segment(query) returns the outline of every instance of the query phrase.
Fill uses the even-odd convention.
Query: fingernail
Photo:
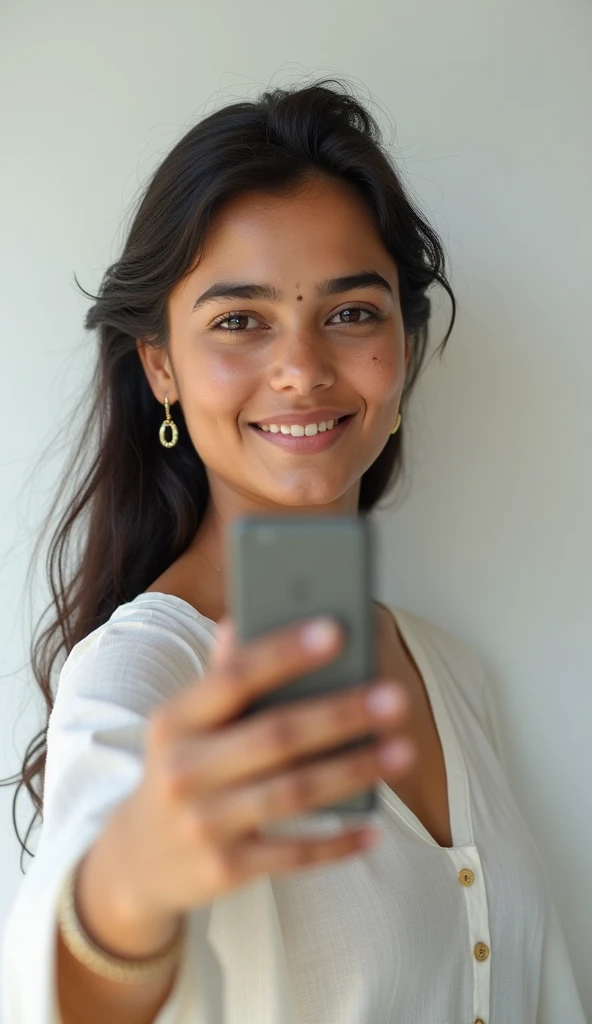
[[[367,698],[366,703],[368,708],[372,714],[378,717],[387,716],[396,711],[401,706],[401,698],[399,692],[389,684],[384,684],[372,689]]]
[[[414,755],[414,748],[411,742],[406,739],[397,739],[386,744],[380,748],[379,755],[379,759],[386,767],[395,768],[406,766],[412,759]]]
[[[318,618],[305,626],[302,631],[301,635],[302,643],[308,650],[315,651],[319,651],[327,649],[337,638],[339,634],[338,626],[329,618]]]

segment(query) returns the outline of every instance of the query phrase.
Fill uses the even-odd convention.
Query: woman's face
[[[396,421],[408,356],[400,306],[397,267],[386,250],[361,199],[349,187],[316,178],[287,199],[254,192],[231,198],[214,215],[201,264],[177,286],[169,298],[170,342],[168,350],[140,349],[156,398],[180,402],[191,439],[206,468],[213,500],[221,512],[236,509],[279,511],[278,506],[319,507],[331,512],[356,511],[361,476],[381,452]],[[323,449],[309,452],[299,447],[313,441],[288,441],[290,447],[270,441],[275,435],[250,425],[302,412],[311,424],[324,419],[323,408],[353,414],[327,447],[330,431],[320,432],[313,444]],[[323,281],[371,272],[381,277],[387,285],[341,286],[331,294],[318,294]],[[267,288],[270,294],[228,295],[237,285]],[[227,284],[226,297],[197,300],[219,283]]]

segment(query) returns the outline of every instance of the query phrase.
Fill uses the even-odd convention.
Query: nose
[[[274,348],[270,368],[270,384],[274,390],[279,391],[291,388],[301,394],[306,394],[317,386],[328,387],[335,383],[336,375],[334,359],[327,344],[312,329],[286,332]]]

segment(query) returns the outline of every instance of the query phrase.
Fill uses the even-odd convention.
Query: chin
[[[308,470],[307,475],[308,479],[297,484],[286,482],[284,487],[278,486],[277,477],[266,495],[277,504],[295,508],[317,506],[320,512],[324,506],[337,505],[347,501],[349,491],[353,485],[335,481],[331,486],[326,479],[311,480],[312,473]]]

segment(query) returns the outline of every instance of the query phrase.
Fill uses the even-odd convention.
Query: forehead
[[[245,191],[223,200],[214,218],[224,219],[225,215],[237,217],[246,217],[257,214],[271,217],[300,212],[305,214],[309,211],[327,207],[341,208],[342,212],[360,212],[367,209],[363,195],[349,182],[325,176],[317,176],[290,183],[283,189]]]
[[[347,273],[352,268],[381,259],[383,271],[394,264],[382,241],[372,213],[359,193],[347,183],[315,178],[284,195],[265,192],[249,192],[234,196],[225,201],[212,217],[199,266],[195,272],[201,276],[219,271],[244,273],[246,259],[252,272],[258,267],[268,274],[282,270],[306,277],[305,269],[314,268],[315,279],[325,269],[328,276],[340,263],[339,272]]]

